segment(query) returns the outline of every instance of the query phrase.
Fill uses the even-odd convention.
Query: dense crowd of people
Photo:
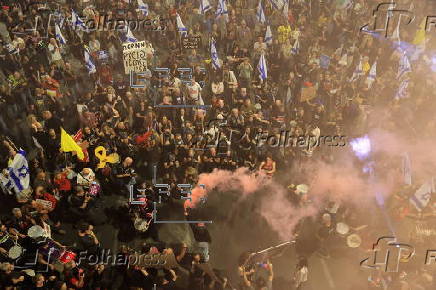
[[[140,1],[148,5],[147,12],[137,6],[139,2],[117,0],[45,1],[38,3],[28,0],[4,1],[0,15],[0,32],[2,44],[0,59],[0,117],[2,185],[3,199],[0,235],[0,288],[6,289],[153,289],[153,284],[159,289],[273,289],[273,266],[269,261],[250,267],[240,262],[240,281],[231,283],[224,273],[209,267],[209,248],[212,238],[204,223],[190,224],[196,245],[163,243],[153,219],[153,202],[172,204],[189,197],[178,185],[196,185],[200,174],[212,172],[215,168],[232,171],[243,166],[273,178],[286,170],[297,169],[307,161],[320,159],[331,163],[350,139],[361,135],[375,125],[396,131],[411,139],[435,134],[433,64],[431,36],[428,32],[423,50],[416,54],[418,45],[412,45],[420,23],[413,23],[401,30],[401,43],[376,34],[359,32],[360,27],[370,22],[378,1],[309,1],[289,0],[288,9],[273,7],[278,1],[260,1],[266,19],[263,24],[257,15],[259,0],[210,1],[212,9],[201,11],[199,0]],[[78,263],[77,258],[82,252],[97,255],[103,248],[94,230],[110,218],[103,199],[109,195],[123,196],[127,201],[121,208],[131,226],[123,226],[125,231],[135,231],[142,238],[151,238],[155,243],[133,251],[143,253],[164,253],[175,256],[178,265],[171,268]],[[297,249],[299,260],[292,278],[295,289],[305,289],[308,277],[308,259],[315,251],[327,258],[330,254],[325,241],[336,234],[336,224],[346,221],[356,232],[368,228],[356,221],[357,212],[333,203],[315,221],[305,220],[298,229]],[[155,19],[152,25],[130,30],[135,38],[148,44],[147,67],[142,75],[125,73],[122,43],[127,42],[125,29],[83,31],[72,23],[73,12],[85,23],[121,19],[127,21]],[[418,285],[423,289],[434,289],[431,273],[391,276],[379,272],[368,279],[370,289],[406,289]],[[20,188],[11,182],[10,164],[23,157],[28,161],[28,167],[19,168],[18,184],[30,176],[30,184]],[[198,48],[186,49],[182,45],[177,17],[182,20],[188,37],[199,37]],[[61,139],[66,131],[85,154],[82,159],[77,152],[62,152]],[[309,199],[306,191],[292,184],[289,188],[295,205],[303,207]],[[398,64],[406,50],[414,69],[397,81]],[[315,223],[318,229],[313,243],[305,243],[304,223]],[[66,246],[61,243],[66,224],[73,224],[74,246]],[[139,204],[128,203],[130,185],[144,196]],[[187,220],[197,218],[194,211],[173,204],[172,209],[185,215]],[[385,118],[376,125],[369,122],[371,114],[385,109]],[[261,78],[258,64],[261,57],[265,57],[268,71],[266,79]],[[422,15],[432,5],[414,3],[415,14]],[[219,59],[211,59],[210,42],[213,38]],[[156,176],[159,184],[167,184],[170,194],[164,195],[155,182]],[[130,255],[132,249],[122,246],[116,255]],[[216,6],[225,2],[228,13],[219,13]],[[412,1],[396,1],[405,9],[411,7]],[[400,91],[399,84],[408,80],[408,88]],[[311,183],[307,176],[297,183]],[[271,31],[272,40],[266,38],[267,30]],[[91,60],[83,57],[86,50]],[[372,69],[377,62],[376,76]],[[188,74],[180,68],[190,68]],[[290,146],[274,146],[278,143]]]

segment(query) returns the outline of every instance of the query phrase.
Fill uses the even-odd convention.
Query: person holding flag
[[[215,13],[216,17],[217,18],[224,17],[226,22],[230,21],[229,20],[228,12],[226,2],[226,0],[218,0],[218,5]]]
[[[131,43],[136,42],[138,41],[136,37],[133,34],[129,26],[127,24],[126,28],[126,32],[124,36],[123,42]]]
[[[263,52],[260,58],[258,64],[259,78],[260,78],[262,82],[266,81],[267,77],[267,67],[265,58],[265,54]]]
[[[176,16],[176,20],[177,28],[182,37],[186,36],[188,32],[187,28],[186,28],[181,19],[180,15],[177,12]]]
[[[73,9],[72,11],[72,16],[71,23],[73,27],[73,30],[80,31],[89,32],[89,28],[86,26],[84,22]]]
[[[273,41],[273,39],[271,29],[269,25],[268,24],[266,31],[264,39],[265,43],[268,43],[266,44],[271,45]]]
[[[25,151],[21,149],[17,150],[14,145],[9,142],[5,140],[3,144],[8,148],[10,156],[7,169],[4,169],[1,177],[2,183],[2,187],[6,189],[10,192],[14,191],[17,195],[24,190],[27,190],[30,186],[30,173]]]
[[[143,0],[137,0],[138,6],[138,11],[139,9],[146,18],[149,14],[149,8],[148,4],[143,2]]]
[[[95,74],[96,72],[96,67],[92,60],[90,55],[87,49],[85,48],[84,54],[85,58],[85,65],[90,75],[91,74]]]
[[[300,47],[299,38],[297,37],[291,50],[291,53],[295,55],[297,55],[299,53]]]
[[[201,14],[205,14],[208,11],[212,9],[212,5],[211,7],[209,0],[200,0],[200,12]]]
[[[256,17],[258,21],[262,24],[265,24],[266,20],[266,19],[262,5],[262,0],[259,0],[259,3],[257,7]]]
[[[218,57],[218,55],[215,44],[215,41],[212,37],[210,45],[211,61],[212,66],[214,70],[217,70],[221,68],[221,61]]]
[[[55,33],[56,39],[61,45],[65,45],[66,43],[66,41],[64,37],[61,32],[59,25],[56,22],[55,27]]]
[[[79,160],[84,160],[85,156],[83,150],[76,142],[73,138],[73,137],[68,134],[62,127],[61,129],[61,148],[60,148],[62,152],[75,152]]]

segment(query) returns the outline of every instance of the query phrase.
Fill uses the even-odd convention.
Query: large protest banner
[[[138,73],[146,71],[147,67],[147,53],[149,53],[149,49],[145,41],[140,41],[136,42],[128,43],[123,43],[123,59],[125,71],[126,74],[129,74],[130,72],[134,72]]]

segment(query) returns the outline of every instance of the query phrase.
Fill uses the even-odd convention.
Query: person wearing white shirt
[[[89,187],[95,180],[95,173],[89,168],[84,168],[77,176],[77,184],[85,187]]]
[[[188,90],[189,99],[195,104],[198,105],[204,105],[204,103],[201,97],[201,86],[196,82],[194,77],[193,76],[190,83],[186,85],[186,86]]]
[[[57,39],[51,38],[49,43],[48,48],[50,54],[50,58],[51,62],[55,64],[59,67],[63,67],[64,65],[63,59],[60,50],[60,48],[56,40]]]

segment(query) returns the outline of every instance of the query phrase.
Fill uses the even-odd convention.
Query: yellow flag
[[[82,149],[66,131],[62,128],[61,129],[61,148],[63,152],[76,152],[77,155],[80,160],[84,160],[84,154]]]
[[[416,33],[413,42],[413,44],[418,45],[420,45],[424,43],[426,37],[426,33],[425,29],[426,19],[424,19],[421,24],[419,30],[418,29]]]
[[[363,65],[363,72],[365,73],[369,71],[370,70],[370,66],[368,62],[365,62]]]

